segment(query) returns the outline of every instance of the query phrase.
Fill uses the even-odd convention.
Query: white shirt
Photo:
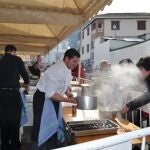
[[[67,67],[63,61],[58,63],[57,63],[48,68],[44,74],[40,79],[37,85],[37,87],[40,91],[45,93],[45,97],[47,98],[51,98],[55,93],[60,93],[58,94],[63,95],[66,91],[69,85],[71,80],[72,80],[71,70],[67,68]]]

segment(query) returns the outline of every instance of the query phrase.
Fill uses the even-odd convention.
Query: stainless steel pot
[[[92,110],[97,109],[97,97],[95,96],[77,96],[76,101],[77,99],[77,107],[78,109],[87,110]]]
[[[93,95],[92,94],[92,88],[90,84],[81,84],[81,96]]]

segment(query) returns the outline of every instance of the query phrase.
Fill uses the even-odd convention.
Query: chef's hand
[[[73,98],[73,93],[72,95],[71,91],[68,90],[66,93],[67,98]]]
[[[24,94],[28,94],[29,89],[29,85],[28,84],[24,84],[25,91],[24,89]]]
[[[128,112],[129,110],[129,108],[125,105],[121,108],[120,112],[123,114]]]
[[[69,100],[67,102],[76,104],[77,102],[76,103],[76,98],[72,97],[70,98],[66,98]]]

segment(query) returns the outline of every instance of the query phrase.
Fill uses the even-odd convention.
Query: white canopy
[[[6,44],[15,44],[17,48],[20,52],[25,54],[30,53],[45,53],[49,50],[55,46],[69,34],[82,24],[82,22],[86,21],[100,10],[103,10],[104,7],[111,4],[112,0],[0,0],[0,49],[2,50]]]

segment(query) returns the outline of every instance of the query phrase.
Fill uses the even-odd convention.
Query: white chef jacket
[[[47,98],[51,98],[54,94],[55,93],[59,93],[61,95],[65,94],[66,91],[69,85],[71,80],[72,80],[71,70],[67,68],[67,67],[63,61],[58,63],[57,63],[48,68],[44,74],[40,79],[37,85],[37,89],[41,90],[40,91],[45,93],[45,97]]]

